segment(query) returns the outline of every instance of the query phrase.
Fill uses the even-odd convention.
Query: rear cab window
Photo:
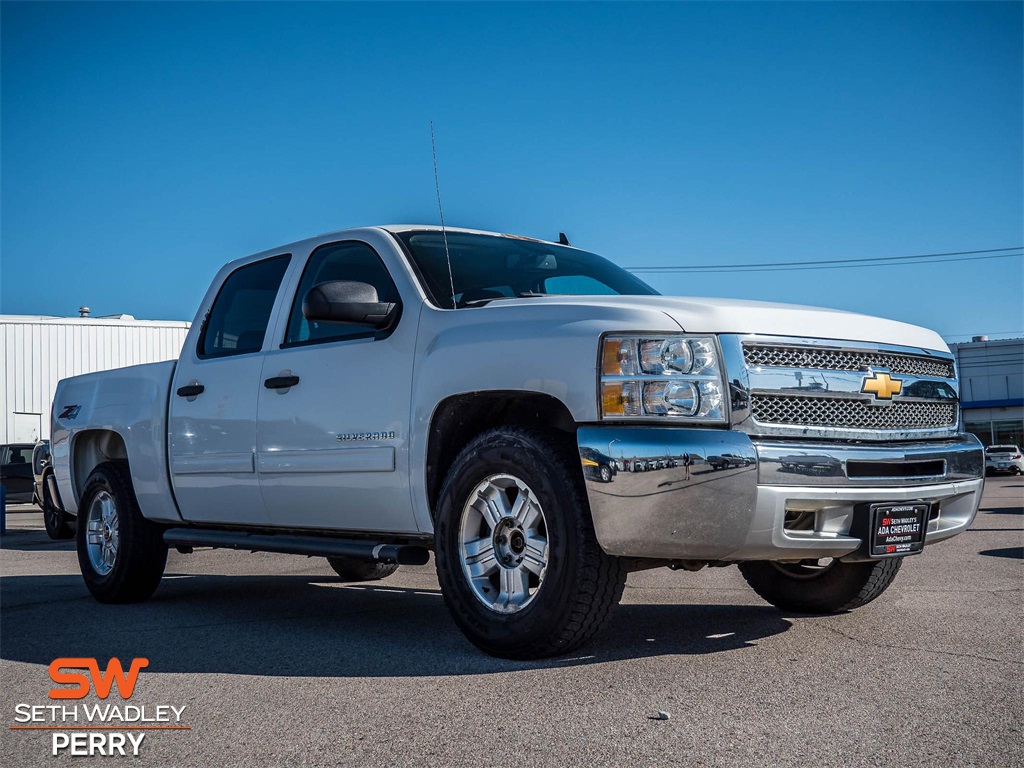
[[[6,463],[11,464],[26,464],[30,462],[33,446],[23,445],[11,445],[8,450],[8,454],[6,458]]]

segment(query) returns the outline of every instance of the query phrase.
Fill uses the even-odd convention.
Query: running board
[[[425,565],[429,559],[429,550],[422,546],[406,544],[388,544],[323,536],[303,536],[287,534],[260,534],[235,531],[192,528],[172,528],[165,531],[163,538],[169,546],[187,550],[192,547],[208,547],[326,557],[345,557],[359,560],[406,565]]]

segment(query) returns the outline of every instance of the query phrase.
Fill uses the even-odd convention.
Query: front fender
[[[562,402],[577,424],[598,421],[598,347],[601,334],[612,331],[680,332],[679,324],[661,310],[630,307],[560,304],[497,302],[483,307],[442,311],[426,305],[422,306],[413,385],[411,452],[412,497],[418,527],[425,532],[433,529],[426,485],[428,432],[436,405],[454,395],[482,392],[503,392],[516,391],[545,394]]]

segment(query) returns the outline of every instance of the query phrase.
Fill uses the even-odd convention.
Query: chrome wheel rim
[[[796,562],[771,562],[772,566],[786,575],[794,579],[807,580],[817,578],[832,568],[837,561],[832,558],[822,558],[818,559],[807,559]]]
[[[478,484],[469,495],[463,509],[459,533],[459,554],[464,575],[474,595],[480,603],[494,612],[508,614],[523,610],[534,600],[542,587],[547,568],[549,551],[545,516],[539,500],[527,483],[511,475],[503,474],[489,477]]]
[[[87,519],[86,545],[90,563],[94,571],[101,576],[108,575],[115,565],[119,546],[119,529],[117,508],[113,497],[107,490],[101,490],[93,499],[88,510]]]

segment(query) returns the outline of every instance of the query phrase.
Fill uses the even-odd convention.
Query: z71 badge
[[[64,419],[73,420],[77,418],[81,409],[81,405],[70,405],[64,407],[63,411],[58,415],[58,419]]]

